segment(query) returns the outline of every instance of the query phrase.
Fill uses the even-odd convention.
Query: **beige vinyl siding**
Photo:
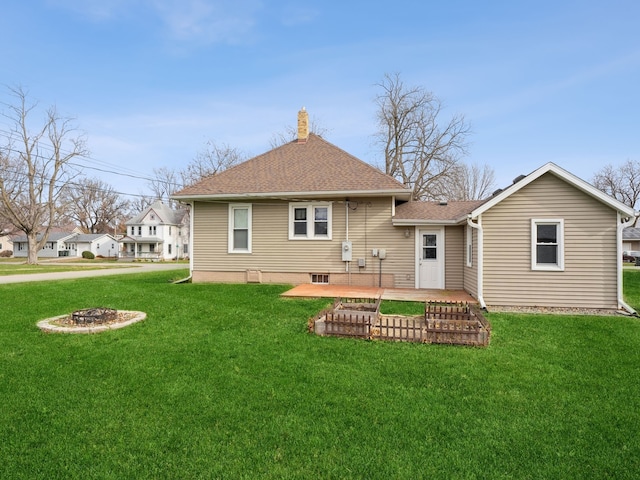
[[[445,288],[458,290],[463,289],[463,267],[465,263],[465,231],[463,226],[447,226],[445,229]]]
[[[478,230],[471,227],[467,228],[471,228],[472,236],[472,263],[470,267],[466,265],[466,230],[465,233],[464,241],[465,249],[465,257],[463,271],[463,288],[476,299],[478,295],[477,285],[478,273]]]
[[[551,174],[545,174],[536,181],[526,186],[483,214],[482,221],[484,232],[484,272],[483,295],[488,306],[495,305],[617,308],[616,241],[617,213],[611,209]],[[531,269],[531,219],[564,219],[564,271],[539,271]]]
[[[349,238],[353,245],[353,260],[346,272],[346,264],[342,260],[342,241],[346,239],[346,207],[344,199],[332,200],[332,240],[289,240],[289,201],[260,201],[252,203],[252,254],[228,253],[228,203],[194,202],[194,225],[193,266],[195,277],[199,276],[198,272],[244,272],[250,270],[276,274],[280,273],[305,274],[291,281],[300,281],[311,273],[348,274],[346,282],[351,278],[354,284],[377,286],[380,265],[378,259],[371,256],[371,248],[387,249],[387,256],[382,265],[382,272],[386,279],[389,274],[394,286],[414,286],[413,230],[409,239],[404,236],[405,229],[393,227],[391,223],[392,201],[391,197],[379,199],[361,199],[351,202],[348,212]],[[358,258],[365,258],[365,268],[358,268]],[[285,278],[266,274],[262,278]],[[241,276],[225,275],[221,277],[236,279]]]

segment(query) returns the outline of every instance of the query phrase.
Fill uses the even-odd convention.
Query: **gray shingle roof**
[[[640,240],[640,228],[634,227],[628,227],[624,229],[623,230],[623,240],[630,240],[628,241],[636,240]]]
[[[168,205],[160,201],[156,201],[140,213],[127,221],[125,225],[134,225],[141,224],[149,212],[152,211],[156,214],[159,220],[159,223],[170,225],[180,225],[185,213],[185,211],[181,209],[175,210],[171,209]]]
[[[103,234],[78,234],[70,239],[70,241],[72,241],[80,243],[89,243],[98,239],[102,237],[109,236],[109,234]]]
[[[47,238],[48,242],[55,242],[60,240],[73,234],[75,232],[51,232]],[[20,235],[13,239],[13,243],[27,242],[27,235]],[[38,242],[42,238],[42,234],[38,233],[36,238]]]

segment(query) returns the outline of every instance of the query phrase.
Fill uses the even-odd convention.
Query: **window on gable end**
[[[563,219],[531,219],[531,266],[532,270],[564,271],[564,223]]]

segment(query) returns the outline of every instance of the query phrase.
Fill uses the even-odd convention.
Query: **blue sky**
[[[399,73],[407,85],[420,85],[436,94],[446,104],[443,119],[454,113],[464,115],[472,127],[469,161],[494,168],[498,187],[505,187],[516,177],[551,161],[589,181],[604,164],[618,165],[628,159],[640,160],[640,36],[638,32],[640,1],[604,1],[412,1],[124,0],[31,0],[4,3],[0,17],[0,84],[23,86],[43,106],[55,104],[64,115],[74,116],[87,135],[92,158],[84,163],[103,171],[85,170],[88,176],[98,176],[123,193],[137,194],[146,191],[145,181],[133,177],[150,175],[153,167],[183,168],[209,140],[234,146],[253,156],[269,150],[271,138],[296,122],[297,111],[305,105],[312,120],[326,130],[326,139],[364,160],[378,165],[382,157],[372,137],[376,130],[374,98],[385,73]],[[122,172],[131,176],[109,174],[103,170]],[[7,102],[6,90],[0,92],[0,100]]]

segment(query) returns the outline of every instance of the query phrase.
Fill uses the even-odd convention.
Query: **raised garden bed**
[[[429,343],[485,346],[489,343],[491,327],[479,309],[466,303],[440,302],[426,302],[424,315],[418,316],[380,315],[380,299],[347,299],[337,298],[332,308],[323,311],[310,322],[310,329],[320,335],[340,336],[373,339]]]
[[[343,336],[350,337],[363,337],[368,338],[370,334],[371,325],[376,323],[379,316],[380,298],[372,299],[340,298],[335,299],[333,307],[322,312],[321,313],[322,318],[315,322],[314,327],[315,332],[321,335]]]

